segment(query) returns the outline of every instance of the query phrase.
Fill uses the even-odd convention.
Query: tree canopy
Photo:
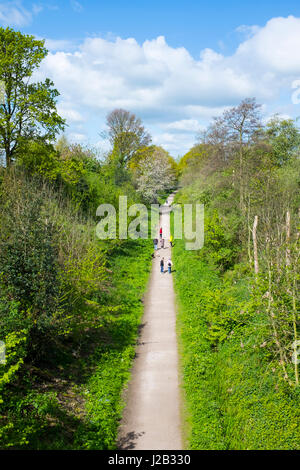
[[[119,161],[123,166],[129,161],[137,150],[149,145],[151,141],[151,136],[145,129],[140,118],[137,117],[132,113],[123,109],[115,109],[107,115],[106,123],[108,128],[108,134],[110,142],[116,153],[118,154]]]
[[[36,40],[33,36],[25,35],[10,28],[0,28],[0,79],[4,88],[4,102],[0,106],[0,147],[5,155],[6,167],[10,166],[24,140],[42,138],[47,142],[51,141],[59,131],[63,130],[65,122],[58,114],[56,108],[56,99],[59,94],[51,80],[47,78],[44,82],[32,82],[32,75],[46,56],[48,51],[44,46],[44,40]]]

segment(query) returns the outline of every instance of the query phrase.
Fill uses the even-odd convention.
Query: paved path
[[[160,261],[162,256],[167,261],[171,254],[169,246],[170,226],[169,209],[166,205],[162,207],[161,223],[166,248],[157,250],[153,264],[149,287],[145,300],[145,308],[137,350],[132,372],[132,377],[125,395],[126,404],[119,432],[118,449],[157,450],[169,450],[182,449],[179,396],[177,343],[176,336],[176,320],[173,283],[172,276],[167,271],[167,267],[165,262],[165,274],[160,273]],[[169,198],[169,204],[173,199],[173,194]]]

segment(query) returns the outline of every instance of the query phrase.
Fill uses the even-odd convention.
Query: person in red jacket
[[[159,230],[160,236],[161,239],[162,237],[162,227],[160,227],[160,232]]]

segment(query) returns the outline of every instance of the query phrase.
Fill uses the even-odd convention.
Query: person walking
[[[167,264],[168,266],[168,271],[170,275],[172,271],[172,263],[171,259],[169,259]]]
[[[161,273],[164,273],[164,258],[162,258],[160,262],[160,269]]]
[[[173,235],[170,235],[170,240],[169,238],[170,242],[170,246],[173,247]]]
[[[154,250],[157,251],[158,241],[158,240],[156,237],[153,241],[154,245]]]
[[[160,238],[162,238],[162,227],[160,227],[160,232],[159,230]]]
[[[164,249],[165,240],[162,238],[160,241],[161,248]]]

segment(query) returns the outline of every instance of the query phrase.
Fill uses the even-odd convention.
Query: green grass
[[[115,449],[118,426],[124,404],[121,398],[122,391],[130,376],[129,372],[135,353],[135,348],[138,330],[143,310],[142,296],[145,290],[149,276],[152,247],[151,241],[131,241],[127,242],[124,248],[114,255],[111,265],[114,275],[114,289],[110,292],[111,303],[119,303],[123,308],[122,314],[115,319],[108,328],[110,340],[107,345],[98,349],[95,355],[97,366],[92,376],[89,380],[85,392],[87,396],[87,417],[92,424],[91,429],[88,433],[82,432],[77,433],[81,448],[94,449]]]
[[[272,362],[266,350],[260,346],[263,342],[263,319],[255,312],[250,313],[251,296],[248,291],[249,279],[244,275],[233,272],[222,277],[215,268],[206,264],[201,258],[201,252],[186,251],[182,240],[177,240],[173,249],[174,277],[178,308],[178,330],[180,347],[182,382],[185,404],[185,426],[187,447],[191,449],[300,449],[300,431],[299,390],[292,389],[285,384],[272,369]]]
[[[185,417],[187,421],[185,428],[188,434],[184,437],[190,449],[222,449],[226,448],[220,422],[220,412],[213,392],[207,382],[207,369],[211,366],[212,354],[209,343],[205,338],[206,328],[206,323],[199,306],[202,290],[209,289],[218,284],[218,279],[214,272],[209,271],[205,266],[199,266],[199,261],[192,251],[185,251],[183,240],[177,240],[173,249],[173,260],[175,269],[174,278],[179,313],[178,318],[178,330],[180,342],[182,382],[184,393],[184,398],[186,410]]]
[[[57,350],[54,345],[49,362],[38,368],[24,367],[19,381],[6,392],[7,405],[5,411],[5,416],[0,416],[0,424],[9,426],[0,437],[0,448],[35,449],[115,449],[118,428],[124,404],[122,400],[122,391],[130,376],[130,369],[134,356],[138,330],[143,310],[142,297],[147,285],[151,264],[152,242],[147,240],[128,240],[110,252],[108,267],[111,271],[111,284],[102,299],[106,306],[115,308],[115,313],[109,315],[101,329],[94,331],[83,331],[81,337],[75,343],[72,339]]]

